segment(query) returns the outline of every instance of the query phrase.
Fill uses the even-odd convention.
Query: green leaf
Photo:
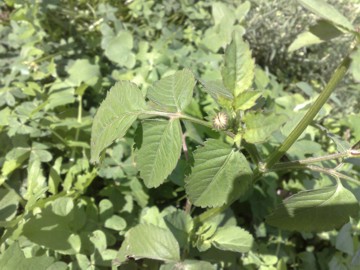
[[[121,217],[117,215],[113,215],[113,216],[106,220],[104,224],[105,227],[111,229],[118,231],[121,231],[125,229],[126,227],[126,221]]]
[[[157,187],[164,182],[167,177],[175,168],[181,153],[181,129],[180,122],[177,118],[169,121],[165,120],[152,120],[144,121],[143,125],[142,142],[136,144],[138,149],[135,153],[135,158],[137,166],[140,171],[140,175],[145,184],[148,188]]]
[[[227,227],[222,227],[217,230],[211,239],[213,245],[217,248],[223,250],[227,250],[237,252],[248,252],[251,248],[254,240],[251,234],[245,230],[239,227],[235,226],[225,226]]]
[[[80,86],[82,82],[88,85],[95,85],[97,82],[100,76],[100,69],[98,65],[94,64],[95,65],[91,64],[90,63],[88,59],[77,59],[67,70],[67,71],[70,75],[70,77],[66,80],[70,82],[75,86]]]
[[[163,265],[160,268],[160,270],[172,270],[176,269],[187,270],[213,270],[217,269],[215,266],[210,263],[205,261],[193,260],[185,260],[185,261],[170,263]]]
[[[19,197],[18,196],[14,190],[10,189],[8,190],[1,188],[0,191],[0,222],[4,222],[10,220],[15,217],[18,206]]]
[[[133,37],[131,33],[127,31],[120,31],[115,37],[111,37],[105,45],[105,54],[108,59],[120,65],[120,66],[124,66],[130,69],[134,67],[136,62],[136,58],[133,52],[132,54],[133,42]]]
[[[115,264],[120,264],[130,257],[131,258],[138,259],[145,258],[169,262],[170,261],[180,261],[180,249],[178,244],[175,238],[169,230],[165,229],[149,224],[141,224],[132,228],[126,233],[125,237],[125,241],[123,242],[118,254]]]
[[[242,40],[241,34],[234,30],[233,34],[233,38],[231,42],[227,47],[225,51],[224,64],[222,71],[223,82],[226,88],[228,88],[235,97],[241,93],[249,89],[252,85],[254,77],[255,64],[253,59],[251,57],[251,52],[248,44]]]
[[[161,79],[153,84],[149,89],[147,93],[147,97],[153,102],[157,105],[164,109],[165,108],[172,112],[180,112],[184,110],[187,105],[189,105],[192,99],[193,91],[195,84],[195,79],[191,71],[184,69],[186,70],[179,71],[174,74]]]
[[[309,231],[325,231],[337,228],[349,221],[349,216],[356,217],[359,209],[358,203],[354,195],[340,184],[336,185],[314,190],[309,190],[300,192],[284,200],[282,204],[271,214],[265,219],[269,224],[286,230]]]
[[[5,270],[9,270],[16,269],[21,270],[30,269],[45,270],[49,269],[49,266],[54,262],[54,258],[50,257],[46,255],[40,256],[35,256],[31,258],[26,258],[19,245],[17,241],[5,250],[5,251],[0,258],[0,265],[1,269]]]
[[[235,150],[231,146],[216,140],[211,139],[206,141],[204,146],[197,149],[194,154],[194,166],[191,174],[186,180],[186,191],[190,199],[194,205],[202,207],[213,207],[220,206],[233,200],[234,196],[237,197],[249,190],[252,176],[252,172],[246,159],[241,152]],[[231,193],[234,190],[241,193],[235,194]],[[237,186],[241,186],[242,190],[238,190]]]
[[[268,115],[249,113],[242,119],[246,125],[245,133],[244,134],[244,138],[247,142],[252,143],[260,143],[266,141],[270,137],[272,133],[279,129],[280,127],[288,118],[284,115],[276,115],[274,114]]]
[[[357,50],[352,53],[351,54],[350,56],[352,60],[350,68],[350,72],[351,72],[354,79],[358,82],[360,82],[360,48],[357,49]]]
[[[310,27],[310,31],[302,32],[304,33],[299,34],[296,38],[291,44],[288,49],[289,52],[291,52],[306,46],[322,43],[322,42],[330,40],[339,36],[343,34],[340,30],[330,23],[327,21],[322,20],[318,21],[316,25]]]
[[[354,28],[350,21],[345,17],[335,8],[334,7],[323,0],[298,0],[299,3],[307,9],[323,19],[327,20],[336,24],[343,27],[348,30],[354,31]]]
[[[336,242],[335,245],[336,249],[341,251],[350,255],[354,255],[354,244],[352,236],[352,227],[351,223],[347,223],[341,228],[336,238]]]
[[[146,104],[141,92],[134,83],[124,81],[120,81],[113,86],[108,93],[106,98],[100,106],[95,116],[92,128],[91,136],[91,158],[92,162],[99,162],[99,153],[112,143],[115,139],[123,137],[131,125],[146,108]]]
[[[164,220],[167,226],[177,240],[181,248],[185,247],[188,244],[189,236],[194,226],[193,221],[190,215],[184,211],[182,210],[176,210],[176,211],[172,213],[165,216]]]
[[[249,91],[241,93],[236,97],[236,98],[234,102],[234,107],[237,112],[237,110],[241,110],[243,111],[249,109],[255,105],[257,100],[257,99],[261,97],[261,92],[259,91]]]
[[[61,197],[53,201],[52,205],[52,209],[53,213],[59,216],[64,216],[62,217],[68,216],[71,211],[72,211],[74,207],[74,203],[72,199],[68,197]]]
[[[225,88],[225,87],[221,81],[212,81],[206,82],[202,80],[199,80],[200,84],[204,87],[205,92],[207,92],[219,105],[223,105],[221,101],[225,99],[226,100],[232,101],[234,98],[233,94],[229,92],[229,90]]]

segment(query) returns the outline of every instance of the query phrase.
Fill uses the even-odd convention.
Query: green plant
[[[308,232],[329,230],[340,227],[350,221],[348,217],[358,218],[359,204],[353,193],[343,186],[341,179],[359,185],[357,180],[335,169],[311,165],[317,162],[350,158],[358,158],[360,154],[357,144],[338,153],[288,162],[278,162],[313,121],[351,65],[350,55],[344,58],[323,90],[302,116],[298,123],[294,123],[290,133],[278,147],[271,147],[271,153],[262,161],[262,154],[258,145],[268,141],[272,133],[279,129],[287,119],[284,115],[268,111],[262,100],[264,93],[253,87],[255,73],[255,65],[249,47],[241,38],[241,32],[235,31],[231,43],[226,47],[222,72],[222,81],[210,82],[199,81],[205,91],[213,97],[219,106],[220,112],[214,116],[213,123],[192,116],[185,110],[191,103],[195,81],[194,75],[188,70],[179,71],[156,82],[147,90],[146,99],[136,85],[125,81],[117,83],[110,91],[95,116],[92,131],[92,160],[98,163],[100,153],[116,139],[123,137],[135,120],[140,119],[135,136],[135,161],[145,185],[149,188],[155,188],[162,184],[177,166],[182,151],[186,162],[191,168],[180,187],[185,189],[187,200],[186,210],[176,210],[164,215],[165,227],[144,223],[131,228],[126,235],[116,261],[120,264],[131,258],[139,259],[144,258],[161,260],[168,262],[163,268],[178,266],[186,267],[196,265],[201,268],[204,262],[182,261],[193,246],[200,251],[206,251],[212,246],[221,250],[241,252],[249,252],[253,243],[253,237],[242,228],[234,225],[224,226],[208,222],[239,199],[246,200],[256,184],[264,175],[274,171],[301,169],[316,171],[332,176],[336,181],[334,185],[300,192],[288,198],[267,217],[267,222],[271,225],[284,229]],[[304,38],[305,34],[299,37],[293,44],[300,41],[302,46],[311,44],[320,38],[324,39],[323,33],[330,33],[325,40],[335,37],[343,33],[349,33],[360,39],[350,22],[331,6],[321,1],[304,1],[300,3],[327,21],[319,21],[320,31],[311,33],[315,38]],[[187,129],[182,129],[181,121],[213,128],[223,131],[224,136],[217,140],[208,139],[193,152],[193,161],[188,158],[186,141],[182,138],[187,134]],[[190,216],[192,206],[210,209],[193,217]],[[245,157],[244,152],[248,155],[250,160]]]
[[[308,109],[320,107],[317,90],[327,75],[312,75],[316,68],[300,74],[296,80],[287,73],[271,75],[260,58],[270,48],[287,48],[294,38],[274,38],[268,47],[258,38],[251,39],[255,25],[250,22],[267,23],[256,13],[259,1],[117,1],[61,1],[7,0],[0,3],[0,234],[0,269],[30,268],[39,269],[177,269],[319,269],[358,268],[360,222],[355,218],[348,219],[358,209],[354,197],[360,201],[358,145],[360,137],[360,116],[354,107],[344,104],[333,94],[308,126],[309,116],[304,117]],[[356,92],[358,73],[358,49],[351,52],[350,74],[343,83]],[[321,200],[330,198],[325,204],[311,209],[316,215],[312,223],[308,223],[307,211],[297,211],[309,196]],[[338,42],[343,45],[335,51],[347,51],[346,41],[359,34],[343,29],[338,23],[322,26],[335,33],[334,25],[343,32]],[[288,136],[300,120],[306,128],[292,145],[295,135]],[[278,37],[286,37],[290,31],[280,25],[271,27]],[[313,64],[322,54],[316,48],[313,56],[304,55]],[[117,130],[101,128],[114,117]],[[289,67],[300,68],[299,63],[289,56]],[[339,79],[348,63],[347,59],[334,78]],[[336,217],[325,215],[329,204]],[[207,180],[219,185],[208,185],[208,192],[203,190]],[[272,10],[283,3],[279,2],[268,5]],[[339,53],[334,53],[334,64],[340,61]],[[287,214],[292,211],[296,214],[294,219]],[[330,94],[333,86],[323,92]],[[106,91],[113,85],[106,99]]]

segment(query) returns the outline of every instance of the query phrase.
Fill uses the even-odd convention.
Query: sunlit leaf
[[[217,248],[223,250],[227,250],[237,252],[248,252],[251,248],[254,240],[252,235],[248,232],[240,227],[234,226],[226,226],[218,229],[215,233],[211,239],[212,244]]]
[[[147,258],[156,260],[167,261],[165,262],[174,261],[180,261],[180,249],[178,244],[175,238],[169,230],[165,229],[149,224],[140,224],[130,229],[127,233],[118,254],[117,258],[114,263],[116,264],[120,264],[128,258],[132,258],[136,259]]]
[[[140,148],[135,152],[135,156],[137,167],[140,171],[140,175],[147,187],[156,187],[163,183],[166,178],[175,168],[181,153],[181,127],[178,119],[168,121],[166,120],[152,120],[144,121],[143,125],[141,143],[137,142],[137,148]]]
[[[153,84],[149,89],[147,93],[147,97],[153,102],[158,105],[171,111],[178,112],[183,111],[186,106],[189,105],[192,99],[193,91],[195,84],[195,79],[191,71],[184,69],[186,70],[176,72],[175,74],[165,77],[158,81]]]
[[[252,173],[247,161],[241,152],[237,151],[230,146],[222,142],[211,139],[207,141],[203,147],[198,148],[194,154],[194,167],[192,168],[192,172],[186,180],[186,191],[190,199],[194,205],[202,207],[211,207],[220,206],[231,201],[234,197],[239,196],[247,191],[251,182]],[[239,194],[232,194],[232,190],[237,190]],[[243,189],[239,191],[236,187],[240,185]]]
[[[248,44],[244,41],[239,33],[235,31],[233,34],[233,38],[231,42],[226,49],[225,53],[224,62],[225,60],[224,66],[222,70],[223,82],[226,88],[228,88],[235,97],[239,94],[249,89],[252,85],[254,77],[254,73],[255,67],[254,61],[251,57],[251,52]]]
[[[108,93],[106,98],[100,106],[95,116],[92,128],[91,136],[91,159],[94,163],[99,161],[99,155],[101,151],[112,143],[115,139],[123,137],[133,122],[137,119],[138,115],[144,111],[146,107],[146,104],[141,92],[134,83],[124,81],[120,81],[113,86]]]

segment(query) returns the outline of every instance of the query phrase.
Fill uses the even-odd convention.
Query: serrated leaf
[[[177,118],[169,121],[165,120],[152,120],[144,121],[143,126],[142,140],[141,145],[138,145],[139,150],[135,151],[135,156],[136,164],[140,172],[140,176],[144,181],[145,185],[150,188],[159,186],[175,168],[181,153],[181,129],[180,122]]]
[[[318,21],[316,25],[310,27],[310,31],[302,32],[304,33],[299,34],[296,38],[291,44],[288,49],[289,52],[291,52],[306,46],[322,43],[322,42],[330,40],[339,36],[343,34],[340,30],[330,23],[327,21],[322,20]]]
[[[227,47],[225,51],[224,62],[225,62],[222,71],[223,82],[226,88],[228,88],[235,97],[239,94],[249,89],[252,85],[254,77],[255,64],[253,59],[251,57],[251,52],[249,46],[242,38],[241,34],[234,30],[233,34],[233,38],[231,42]]]
[[[180,260],[180,249],[178,244],[175,238],[169,230],[165,229],[149,224],[141,224],[132,228],[126,233],[125,240],[122,244],[117,257],[114,264],[120,264],[128,258],[132,258],[137,259],[145,258],[164,261],[167,262]]]
[[[249,113],[242,119],[246,125],[245,133],[243,138],[250,143],[260,143],[266,141],[270,137],[272,133],[279,129],[282,124],[287,120],[287,117],[283,115],[276,115],[274,114],[268,115]]]
[[[261,92],[259,91],[245,91],[247,92],[240,93],[236,98],[234,101],[234,106],[235,110],[245,110],[249,109],[255,105],[256,104],[256,100],[261,97]]]
[[[287,230],[310,231],[325,231],[340,227],[341,226],[349,221],[349,216],[356,217],[359,209],[358,203],[354,195],[340,184],[336,185],[314,190],[309,190],[300,192],[288,198],[280,205],[265,219],[269,224]]]
[[[175,74],[165,77],[158,81],[153,84],[149,89],[147,93],[147,97],[153,102],[159,106],[168,110],[172,112],[179,112],[183,111],[186,106],[189,105],[192,99],[193,91],[195,84],[195,79],[191,71],[185,69],[177,72]]]
[[[194,205],[202,207],[213,207],[220,206],[231,201],[232,200],[248,190],[251,182],[252,172],[246,159],[241,152],[235,150],[231,146],[216,140],[211,139],[206,141],[204,146],[197,149],[194,154],[194,166],[191,174],[186,180],[186,191],[190,199]],[[241,193],[235,194],[231,193],[234,189]],[[235,187],[240,186],[244,187],[240,191]]]
[[[354,31],[354,28],[350,21],[345,17],[335,8],[334,7],[323,0],[298,0],[299,3],[307,9],[315,14],[320,17],[331,22],[332,22],[349,30]]]
[[[99,162],[99,153],[112,143],[115,139],[123,137],[129,128],[136,119],[140,113],[145,112],[146,104],[141,92],[135,84],[127,81],[120,81],[113,86],[108,93],[106,98],[100,106],[94,118],[91,135],[91,158],[92,162]]]
[[[253,242],[253,237],[250,233],[243,229],[239,227],[235,226],[225,226],[227,227],[222,227],[218,229],[211,239],[213,245],[217,248],[223,250],[238,252],[247,252],[251,249]]]

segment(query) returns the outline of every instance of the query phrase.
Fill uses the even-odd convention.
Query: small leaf
[[[351,56],[352,62],[350,68],[350,72],[351,72],[354,79],[358,82],[360,82],[360,48],[357,49],[357,50],[352,53],[351,52],[350,58]]]
[[[234,30],[233,34],[233,38],[231,42],[227,47],[225,51],[225,55],[224,59],[225,63],[222,72],[223,82],[226,88],[228,88],[235,97],[241,93],[249,89],[252,85],[254,77],[255,64],[253,59],[251,57],[251,52],[248,44],[242,40],[241,34]]]
[[[195,79],[191,71],[184,69],[186,70],[179,71],[172,75],[166,77],[156,82],[150,87],[148,91],[147,96],[151,101],[160,106],[167,109],[172,112],[179,112],[183,111],[186,106],[189,105],[192,99],[193,91],[195,84]]]
[[[231,251],[238,252],[248,252],[251,248],[254,240],[251,234],[245,230],[239,227],[235,226],[227,226],[219,228],[211,239],[213,245],[218,249]]]
[[[246,92],[239,94],[236,98],[234,102],[234,107],[237,112],[237,110],[241,110],[243,111],[249,109],[255,105],[257,100],[257,99],[261,97],[261,92],[259,91],[246,91]]]
[[[143,258],[166,261],[166,262],[173,261],[180,261],[180,249],[178,244],[175,238],[169,230],[165,229],[149,224],[141,224],[134,227],[127,232],[125,237],[125,241],[123,242],[118,254],[117,258],[114,263],[120,264],[128,258],[140,259]]]
[[[287,230],[310,231],[325,231],[337,228],[349,221],[349,216],[356,217],[359,209],[358,203],[354,195],[340,184],[335,186],[331,186],[315,190],[302,191],[284,200],[282,204],[275,209],[273,213],[268,216],[266,220],[269,224]]]
[[[72,85],[76,86],[80,86],[82,82],[88,85],[95,85],[98,80],[100,76],[100,69],[98,65],[94,64],[94,65],[90,63],[88,59],[79,59],[74,62],[72,66],[67,69],[67,71],[70,75],[70,77],[66,80],[69,81]]]
[[[333,25],[328,22],[329,21],[319,20],[316,25],[310,27],[310,31],[302,32],[304,33],[299,34],[296,38],[291,44],[288,49],[289,53],[303,47],[315,44],[317,44],[330,40],[339,36],[343,34],[340,30]]]
[[[204,147],[198,148],[194,154],[194,160],[195,160],[191,175],[186,180],[186,191],[190,199],[194,205],[202,207],[211,207],[220,206],[231,201],[234,197],[238,197],[249,189],[252,176],[252,172],[246,159],[241,152],[237,151],[230,146],[222,142],[211,139],[206,141]],[[237,191],[237,195],[232,193],[233,189]],[[242,186],[242,190],[238,190],[237,186]]]
[[[181,153],[181,128],[179,119],[169,120],[152,120],[144,121],[142,139],[141,145],[138,145],[139,149],[135,153],[135,158],[137,166],[140,171],[140,175],[146,186],[150,188],[159,186],[175,168]]]
[[[141,92],[134,83],[124,81],[120,81],[113,86],[108,93],[106,98],[100,106],[95,116],[92,128],[91,136],[91,158],[92,162],[99,162],[99,153],[112,143],[115,139],[123,137],[129,128],[139,115],[141,113],[146,109],[146,104]]]
[[[327,3],[323,0],[298,0],[299,3],[307,9],[323,19],[330,21],[338,25],[343,27],[348,30],[354,31],[354,28],[350,21],[345,17],[335,8],[331,5]]]
[[[113,216],[106,220],[104,224],[105,227],[111,229],[115,230],[120,231],[124,230],[126,227],[126,222],[122,217],[115,215],[113,215]]]
[[[130,32],[126,31],[121,31],[114,37],[110,37],[104,45],[105,49],[105,54],[109,60],[113,61],[121,66],[124,66],[130,69],[134,67],[136,62],[136,58],[133,52],[132,54],[133,42],[133,36]]]
[[[53,213],[59,216],[63,216],[64,217],[68,215],[72,211],[74,207],[74,203],[72,199],[67,197],[61,197],[53,201],[52,205],[52,209]]]
[[[272,133],[279,129],[282,124],[287,120],[287,117],[283,115],[278,115],[272,114],[268,115],[249,113],[242,119],[246,125],[246,129],[244,135],[244,139],[249,143],[260,143],[266,141],[270,137]]]
[[[335,242],[336,249],[341,251],[350,255],[354,255],[354,245],[352,236],[351,231],[352,233],[352,227],[350,223],[347,223],[342,227],[336,237],[336,244]]]
[[[172,213],[165,216],[164,220],[167,226],[177,240],[181,248],[186,246],[188,242],[189,236],[194,226],[193,221],[190,215],[184,211],[180,210],[176,210],[176,211]]]

